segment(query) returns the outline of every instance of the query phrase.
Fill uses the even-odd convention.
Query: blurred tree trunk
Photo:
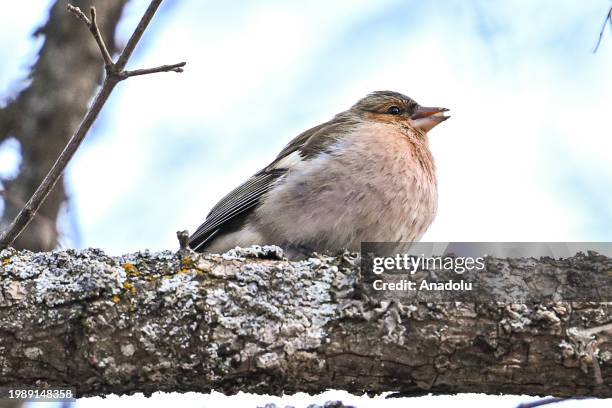
[[[31,71],[31,84],[16,96],[0,113],[0,142],[13,136],[20,142],[22,159],[18,175],[15,179],[3,181],[5,208],[0,224],[4,227],[13,219],[40,183],[62,150],[86,111],[88,104],[101,80],[103,63],[94,40],[80,21],[66,11],[67,0],[57,0],[52,7],[46,24],[36,31],[35,35],[45,35],[45,40],[38,58]],[[45,251],[55,248],[58,243],[57,220],[62,206],[68,199],[63,180],[57,184],[36,216],[13,245],[18,248],[24,248],[36,251]],[[70,2],[87,12],[92,5],[99,4],[97,18],[104,37],[112,53],[116,50],[114,34],[125,4],[130,0],[107,0],[103,2],[90,0],[74,0]]]
[[[0,408],[20,408],[26,403],[22,402],[24,401],[18,400],[0,399]]]

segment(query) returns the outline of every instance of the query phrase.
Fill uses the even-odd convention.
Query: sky
[[[186,0],[167,0],[156,16],[130,63],[133,69],[187,60],[186,72],[134,78],[119,84],[90,135],[68,168],[66,180],[71,199],[70,215],[61,222],[68,235],[62,242],[67,247],[98,247],[110,254],[176,248],[176,230],[195,230],[212,206],[229,191],[270,162],[293,136],[332,117],[369,92],[388,89],[405,93],[424,105],[449,107],[452,118],[430,132],[431,148],[436,161],[439,186],[439,214],[423,240],[435,241],[612,241],[612,132],[610,128],[612,100],[612,32],[607,30],[598,53],[592,52],[610,2],[606,0],[499,0],[452,0],[426,1],[406,0],[268,1],[229,2]],[[40,44],[29,36],[47,15],[49,0],[29,0],[27,9],[16,4],[0,16],[0,100],[19,90]],[[119,39],[125,41],[148,3],[142,0],[131,1],[119,29]],[[13,174],[19,160],[15,143],[0,146],[0,175]]]

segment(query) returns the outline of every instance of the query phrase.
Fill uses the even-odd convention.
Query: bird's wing
[[[343,113],[338,115],[333,119],[329,121],[305,131],[297,136],[287,144],[272,163],[268,167],[273,166],[284,158],[297,151],[303,159],[307,160],[326,150],[343,136],[343,134],[352,130],[359,122],[359,120],[348,114]]]
[[[347,131],[352,122],[337,118],[310,129],[302,133],[292,140],[279,154],[273,162],[227,195],[213,207],[203,224],[199,226],[189,240],[190,247],[196,251],[204,249],[216,237],[226,232],[234,231],[241,226],[246,218],[256,207],[267,192],[271,190],[284,175],[300,162],[311,158],[331,145],[340,137],[343,131]]]
[[[266,193],[274,186],[274,182],[285,174],[285,170],[273,170],[265,172],[259,172],[244,183],[232,191],[213,207],[203,224],[199,227],[190,238],[189,243],[190,247],[196,251],[202,249],[215,237],[230,225],[234,225],[238,222],[243,220],[254,208],[259,202],[262,196]]]

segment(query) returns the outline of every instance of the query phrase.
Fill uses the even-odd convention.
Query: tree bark
[[[20,142],[22,159],[18,175],[14,180],[3,181],[5,188],[5,207],[0,226],[7,226],[31,196],[55,161],[87,110],[88,104],[100,82],[103,71],[98,48],[94,40],[83,28],[83,24],[66,11],[67,0],[59,0],[52,6],[47,23],[37,31],[35,35],[45,35],[45,41],[31,73],[31,84],[0,112],[0,141],[13,136]],[[57,220],[63,203],[68,199],[62,180],[56,186],[28,227],[15,243],[15,247],[39,251],[52,250],[58,243]],[[114,33],[124,7],[128,0],[106,0],[97,12],[103,36],[113,53],[115,49]],[[91,0],[75,0],[70,3],[87,10],[97,2]]]
[[[45,253],[11,250],[0,251],[0,387],[53,385],[74,387],[80,396],[119,394],[218,390],[231,395],[239,391],[275,394],[303,392],[316,393],[332,388],[358,393],[395,392],[405,396],[469,392],[474,393],[612,397],[612,302],[558,302],[523,304],[446,302],[442,303],[405,303],[382,294],[376,301],[361,274],[358,256],[349,254],[336,257],[317,256],[300,262],[286,261],[278,247],[254,247],[217,255],[201,255],[183,251],[154,253],[145,252],[113,257],[94,249]],[[591,253],[560,261],[552,259],[487,259],[508,271],[549,266],[562,276],[578,271],[588,280],[591,273],[612,270],[612,259]]]

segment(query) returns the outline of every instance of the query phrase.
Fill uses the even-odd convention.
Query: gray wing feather
[[[203,224],[198,228],[190,238],[190,245],[192,249],[197,250],[201,248],[219,233],[230,223],[237,220],[245,215],[258,204],[262,196],[270,190],[275,185],[275,181],[285,174],[285,170],[278,170],[265,172],[261,172],[255,175],[231,192],[225,197],[211,210]]]
[[[236,227],[236,224],[242,222],[259,203],[262,197],[275,186],[276,181],[285,175],[289,169],[283,168],[278,168],[278,163],[284,158],[297,151],[306,160],[310,159],[334,144],[341,135],[356,126],[359,122],[349,114],[339,114],[333,120],[314,127],[300,134],[287,144],[272,163],[235,189],[215,205],[203,223],[190,238],[189,243],[192,249],[197,250],[205,248],[215,237]]]

